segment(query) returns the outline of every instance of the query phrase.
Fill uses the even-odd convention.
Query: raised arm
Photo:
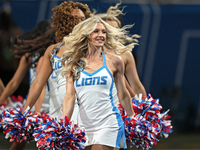
[[[138,94],[142,93],[143,96],[146,96],[146,91],[139,78],[136,67],[135,60],[131,52],[128,51],[126,52],[122,55],[121,56],[124,61],[125,65],[125,74],[126,78],[132,89],[134,93],[138,95]]]
[[[66,78],[66,91],[67,91],[63,101],[63,119],[65,116],[69,117],[70,120],[74,109],[75,99],[75,89],[74,85],[73,76],[71,75],[67,75],[65,76]]]
[[[125,110],[127,112],[128,116],[132,116],[134,113],[131,103],[131,98],[129,93],[125,85],[124,76],[124,65],[123,61],[120,56],[116,56],[118,57],[115,62],[116,70],[115,74],[114,72],[115,83],[117,90],[118,97],[120,102],[122,106]]]
[[[29,106],[31,109],[36,102],[41,93],[43,88],[47,81],[53,70],[50,62],[51,52],[54,46],[53,44],[52,46],[48,47],[44,55],[44,56],[43,60],[42,65],[38,74],[32,84],[29,90],[29,93],[25,104],[24,107],[23,111]]]
[[[14,75],[7,85],[6,86],[3,92],[0,97],[0,104],[1,104],[10,96],[16,91],[23,79],[25,75],[28,68],[28,63],[26,59],[26,55],[23,55],[20,60],[19,65]]]

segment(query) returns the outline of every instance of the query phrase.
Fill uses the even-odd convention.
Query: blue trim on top
[[[89,76],[92,76],[96,74],[102,70],[103,69],[107,67],[106,64],[106,59],[104,54],[102,50],[103,62],[103,66],[98,69],[92,73],[89,73],[84,70],[82,70],[82,74],[83,73]]]
[[[58,46],[57,50],[62,46],[63,42],[60,42],[62,43]]]
[[[115,112],[117,121],[118,123],[119,128],[118,133],[118,135],[116,141],[116,147],[119,148],[121,147],[119,147],[120,145],[121,139],[123,139],[124,147],[125,148],[127,148],[126,144],[125,133],[123,121],[120,113],[117,107],[114,105],[113,100],[113,94],[112,96],[113,86],[114,80],[112,74],[108,68],[106,64],[106,59],[104,53],[102,53],[103,57],[104,63],[105,68],[109,74],[112,80],[112,82],[110,90],[110,98],[113,109],[113,112]]]
[[[106,62],[106,58],[104,53],[103,52],[102,50],[103,61],[103,65],[106,67],[107,67]]]
[[[47,83],[47,90],[50,91],[50,86],[48,80]]]
[[[63,42],[61,42],[61,43],[56,50],[57,51],[54,51],[53,55],[51,52],[51,56],[50,60],[55,57],[60,58],[58,59],[62,58],[56,55],[56,54],[60,47],[62,46]]]
[[[56,55],[54,57],[58,59],[61,59],[61,57]]]
[[[92,73],[89,73],[84,70],[82,70],[82,74],[83,73],[89,76],[92,76],[96,74],[102,70],[103,68],[104,70],[104,66],[101,67],[97,70]]]

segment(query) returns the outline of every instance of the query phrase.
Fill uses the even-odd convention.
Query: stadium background
[[[146,89],[147,93],[151,93],[154,98],[159,98],[164,110],[170,109],[169,113],[172,117],[172,123],[174,132],[166,139],[162,138],[153,149],[200,149],[200,78],[200,68],[199,70],[200,60],[200,0],[168,0],[166,3],[166,0],[122,0],[122,4],[121,7],[126,6],[124,11],[126,14],[121,17],[122,25],[131,24],[135,24],[130,33],[135,33],[142,36],[138,46],[132,51],[136,59],[137,67],[140,78]],[[52,12],[51,9],[55,6],[63,2],[59,0],[14,0],[6,1],[0,0],[0,5],[1,11],[5,8],[10,8],[13,21],[15,22],[17,28],[21,30],[21,32],[28,31],[34,28],[39,21],[46,19],[51,19]],[[9,80],[10,80],[17,66],[18,61],[15,60],[9,53],[9,48],[5,50],[2,47],[0,53],[0,77],[6,85]],[[93,9],[97,10],[97,13],[104,13],[111,5],[114,6],[119,0],[79,0],[79,2],[88,4],[91,10]],[[21,95],[25,97],[28,89],[28,73],[27,76],[14,95]],[[0,133],[0,149],[8,149],[10,143],[4,139],[2,132]],[[34,149],[34,143],[27,146],[27,149]],[[0,29],[0,40],[4,37]]]

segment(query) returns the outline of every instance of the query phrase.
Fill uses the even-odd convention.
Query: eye
[[[97,33],[98,33],[98,30],[97,29],[92,32]]]
[[[102,30],[102,33],[105,34],[106,34],[106,30]]]

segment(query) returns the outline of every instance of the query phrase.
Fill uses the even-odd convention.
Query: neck
[[[88,46],[88,50],[86,54],[87,59],[88,58],[90,58],[95,59],[93,58],[101,57],[102,49],[102,47],[96,48],[98,47],[92,46]]]

